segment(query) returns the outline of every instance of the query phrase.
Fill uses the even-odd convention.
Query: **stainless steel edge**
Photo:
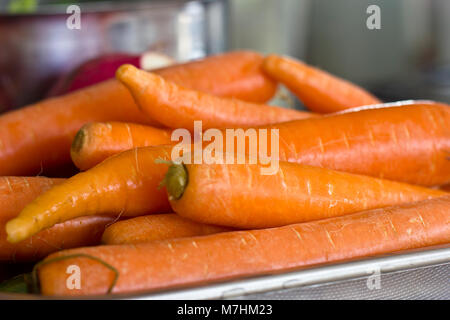
[[[211,299],[229,299],[245,295],[310,285],[337,281],[368,276],[376,268],[381,274],[391,272],[447,263],[450,262],[450,247],[444,248],[374,258],[327,266],[308,269],[275,275],[271,275],[230,282],[209,285],[200,287],[147,294],[142,294],[138,296],[124,297],[126,299],[151,300],[155,299],[168,300],[176,300],[181,299],[188,300]]]

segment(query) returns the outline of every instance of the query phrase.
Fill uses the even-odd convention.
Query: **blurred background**
[[[210,54],[236,49],[251,49],[266,53],[276,52],[298,58],[365,87],[386,101],[409,99],[432,99],[450,103],[450,1],[446,0],[206,0],[201,1],[159,0],[74,1],[0,0],[0,112],[32,103],[48,95],[60,77],[88,60],[110,53],[125,53],[136,55],[149,50],[163,53],[179,61],[194,59]],[[78,5],[81,10],[81,29],[70,29],[67,25],[68,14],[66,10],[70,4]],[[372,4],[380,7],[380,29],[369,30],[365,24],[370,15],[366,10]]]

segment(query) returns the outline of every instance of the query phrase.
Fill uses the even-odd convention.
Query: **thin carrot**
[[[116,122],[95,122],[84,125],[78,132],[73,141],[71,149],[71,156],[72,160],[77,167],[82,170],[88,169],[96,165],[112,155],[137,147],[167,144],[171,144],[171,131],[132,123]]]
[[[105,231],[102,238],[102,243],[110,245],[146,243],[151,241],[205,235],[212,234],[231,230],[230,228],[201,224],[197,223],[174,214],[156,214],[133,218],[117,222],[108,227]]]
[[[35,261],[41,259],[49,254],[58,250],[83,246],[98,244],[100,243],[100,238],[106,224],[112,222],[112,218],[108,217],[86,217],[73,220],[58,224],[49,229],[45,230],[26,240],[15,244],[12,244],[7,241],[5,226],[6,222],[11,219],[16,217],[24,207],[40,194],[51,188],[51,187],[64,181],[63,179],[51,179],[43,177],[0,177],[0,261]]]
[[[170,212],[170,208],[164,188],[159,189],[158,187],[167,170],[168,165],[163,163],[156,163],[155,159],[170,160],[171,146],[139,148],[127,151],[109,158],[90,170],[78,174],[68,179],[64,182],[52,188],[37,198],[23,209],[17,218],[10,220],[6,226],[9,241],[15,243],[29,237],[39,231],[61,222],[83,216],[95,215],[122,216],[136,216],[145,214]]]
[[[154,121],[139,110],[129,92],[121,83],[114,79],[59,97],[45,100],[16,111],[9,112],[0,116],[0,175],[33,175],[52,167],[70,162],[70,146],[74,136],[83,124],[94,121],[120,121],[150,124],[157,125]],[[214,94],[251,99],[258,101],[271,98],[276,89],[276,85],[262,73],[261,68],[262,57],[256,53],[244,51],[220,55],[190,63],[176,65],[154,71],[167,79],[194,89],[209,91]],[[214,77],[206,76],[214,72]]]
[[[69,258],[75,254],[86,254],[101,260],[115,268],[119,275],[117,283],[112,288],[113,293],[126,293],[196,285],[245,277],[291,271],[302,267],[334,262],[442,244],[450,242],[450,196],[415,203],[357,213],[345,216],[269,229],[247,231],[229,232],[206,236],[159,241],[149,243],[132,245],[105,246],[68,250],[52,254],[46,259],[47,263],[38,268],[41,290],[44,295],[82,295],[105,294],[113,284],[114,273],[95,261],[83,257]],[[80,291],[67,289],[65,269],[71,264],[79,266],[82,274]],[[62,260],[52,262],[56,257]]]
[[[352,174],[287,162],[279,162],[279,169],[273,175],[261,175],[262,164],[175,164],[170,167],[165,180],[172,208],[177,214],[197,222],[245,229],[256,228],[273,227],[349,214],[355,212],[437,197],[449,194],[442,191],[359,175]]]
[[[382,102],[371,94],[358,86],[347,81],[334,76],[326,72],[291,58],[274,55],[268,55],[263,62],[263,69],[269,76],[287,86],[305,105],[309,109],[314,112],[321,113],[329,113],[359,106],[377,104]]]
[[[227,127],[261,125],[291,120],[307,118],[314,115],[310,113],[267,105],[256,104],[239,100],[220,97],[185,88],[154,74],[140,70],[131,65],[123,65],[118,70],[116,76],[130,91],[139,106],[153,119],[170,128],[185,128],[193,131],[194,120],[201,120],[204,129]]]

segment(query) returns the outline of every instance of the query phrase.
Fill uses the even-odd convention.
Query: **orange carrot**
[[[130,123],[114,122],[109,122],[103,123],[95,122],[84,125],[77,134],[72,142],[71,155],[72,160],[77,167],[82,170],[86,170],[96,165],[112,155],[137,147],[149,146],[167,144],[171,144],[171,132],[168,130]]]
[[[132,245],[105,246],[67,250],[50,255],[38,269],[41,291],[45,295],[82,295],[105,294],[111,288],[113,293],[127,293],[196,285],[245,277],[291,271],[301,267],[334,262],[448,243],[450,242],[450,196],[410,204],[368,211],[345,216],[269,229],[220,233],[207,236],[175,239]],[[82,274],[80,290],[69,290],[66,285],[66,268],[73,263],[79,266]],[[101,260],[117,270],[119,276],[114,286],[113,280],[116,274],[97,261],[88,258],[93,257]],[[81,257],[76,254],[83,254],[88,256]]]
[[[293,59],[276,55],[270,55],[263,61],[263,69],[269,76],[285,85],[304,103],[307,108],[314,112],[321,113],[329,113],[360,106],[376,104],[381,103],[381,101],[363,89],[349,82],[334,76],[326,72]]]
[[[102,238],[102,243],[111,245],[144,243],[157,240],[161,240],[177,238],[212,234],[231,230],[230,228],[201,224],[197,223],[174,214],[156,214],[133,218],[117,222],[108,227],[105,231]]]
[[[260,125],[311,117],[312,113],[277,107],[246,102],[239,100],[219,97],[185,88],[154,74],[140,70],[131,65],[123,65],[118,70],[116,76],[130,91],[139,106],[153,119],[170,128],[184,128],[194,131],[194,120],[201,120],[204,129],[212,128]]]
[[[33,175],[49,168],[70,162],[70,146],[74,136],[83,124],[94,121],[120,121],[150,124],[157,124],[139,110],[128,90],[114,79],[59,97],[45,100],[16,111],[9,112],[0,116],[0,175]],[[258,101],[271,98],[276,89],[275,84],[262,73],[261,68],[262,57],[256,53],[244,51],[221,55],[186,64],[181,64],[154,71],[167,79],[194,89],[209,91],[213,94],[220,94],[250,99]],[[205,77],[213,72],[215,77]]]
[[[445,185],[447,186],[443,186],[439,189],[449,192],[450,192],[450,185]]]
[[[279,162],[279,169],[274,175],[261,175],[262,165],[254,164],[175,164],[170,167],[165,179],[171,205],[174,211],[182,216],[197,222],[246,229],[272,227],[344,215],[360,211],[443,196],[446,192],[386,180],[286,162]]]
[[[280,159],[287,161],[317,166],[354,173],[367,175],[414,184],[429,186],[441,185],[450,183],[450,163],[448,159],[450,146],[450,107],[445,104],[421,101],[414,101],[391,104],[386,104],[384,108],[376,108],[358,109],[338,114],[274,125],[268,128],[279,128],[280,154]]]
[[[265,103],[273,97],[277,88],[277,84],[262,71],[262,65],[264,58],[261,54],[251,51],[235,51],[223,54],[215,55],[203,59],[152,71],[166,79],[174,82],[187,88],[204,92],[218,96],[240,99],[246,101],[258,103]]]
[[[133,149],[109,158],[90,170],[78,174],[68,179],[64,182],[52,188],[37,198],[23,209],[17,218],[10,220],[6,226],[9,241],[15,243],[29,237],[39,231],[64,221],[83,216],[96,215],[123,216],[135,216],[153,213],[162,213],[171,211],[164,188],[159,189],[158,187],[167,170],[168,164],[154,162],[159,159],[170,160],[172,146],[162,146]]]
[[[51,179],[43,177],[0,177],[0,261],[35,261],[41,259],[49,254],[58,250],[90,245],[99,244],[101,235],[106,224],[112,222],[112,218],[108,217],[87,217],[81,218],[56,225],[49,229],[45,230],[26,240],[15,244],[7,243],[5,225],[8,220],[15,218],[24,207],[36,197],[50,188],[54,185],[61,183],[64,179]]]

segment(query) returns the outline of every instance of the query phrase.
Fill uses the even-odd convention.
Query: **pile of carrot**
[[[295,59],[276,55],[263,56],[252,51],[236,51],[151,71],[142,71],[130,65],[123,65],[117,70],[116,78],[0,116],[0,262],[11,263],[27,261],[36,262],[31,274],[30,291],[48,295],[100,295],[114,293],[133,293],[198,285],[250,276],[289,271],[298,268],[450,243],[450,106],[434,101],[406,101],[384,103],[363,88]],[[287,87],[309,110],[303,111],[269,105],[279,83]],[[198,162],[197,153],[209,151],[212,145],[231,142],[233,146],[222,153],[215,150],[216,163]],[[67,267],[77,265],[83,274],[79,288],[67,288]],[[239,149],[239,137],[226,135],[240,130],[247,134],[244,147]],[[78,172],[44,177],[68,166],[76,167]],[[276,161],[276,167],[272,174],[263,174],[273,163],[266,160]],[[181,141],[178,129],[184,129],[190,139]],[[277,132],[264,140],[260,132]],[[199,133],[195,121],[201,121],[202,127]]]

